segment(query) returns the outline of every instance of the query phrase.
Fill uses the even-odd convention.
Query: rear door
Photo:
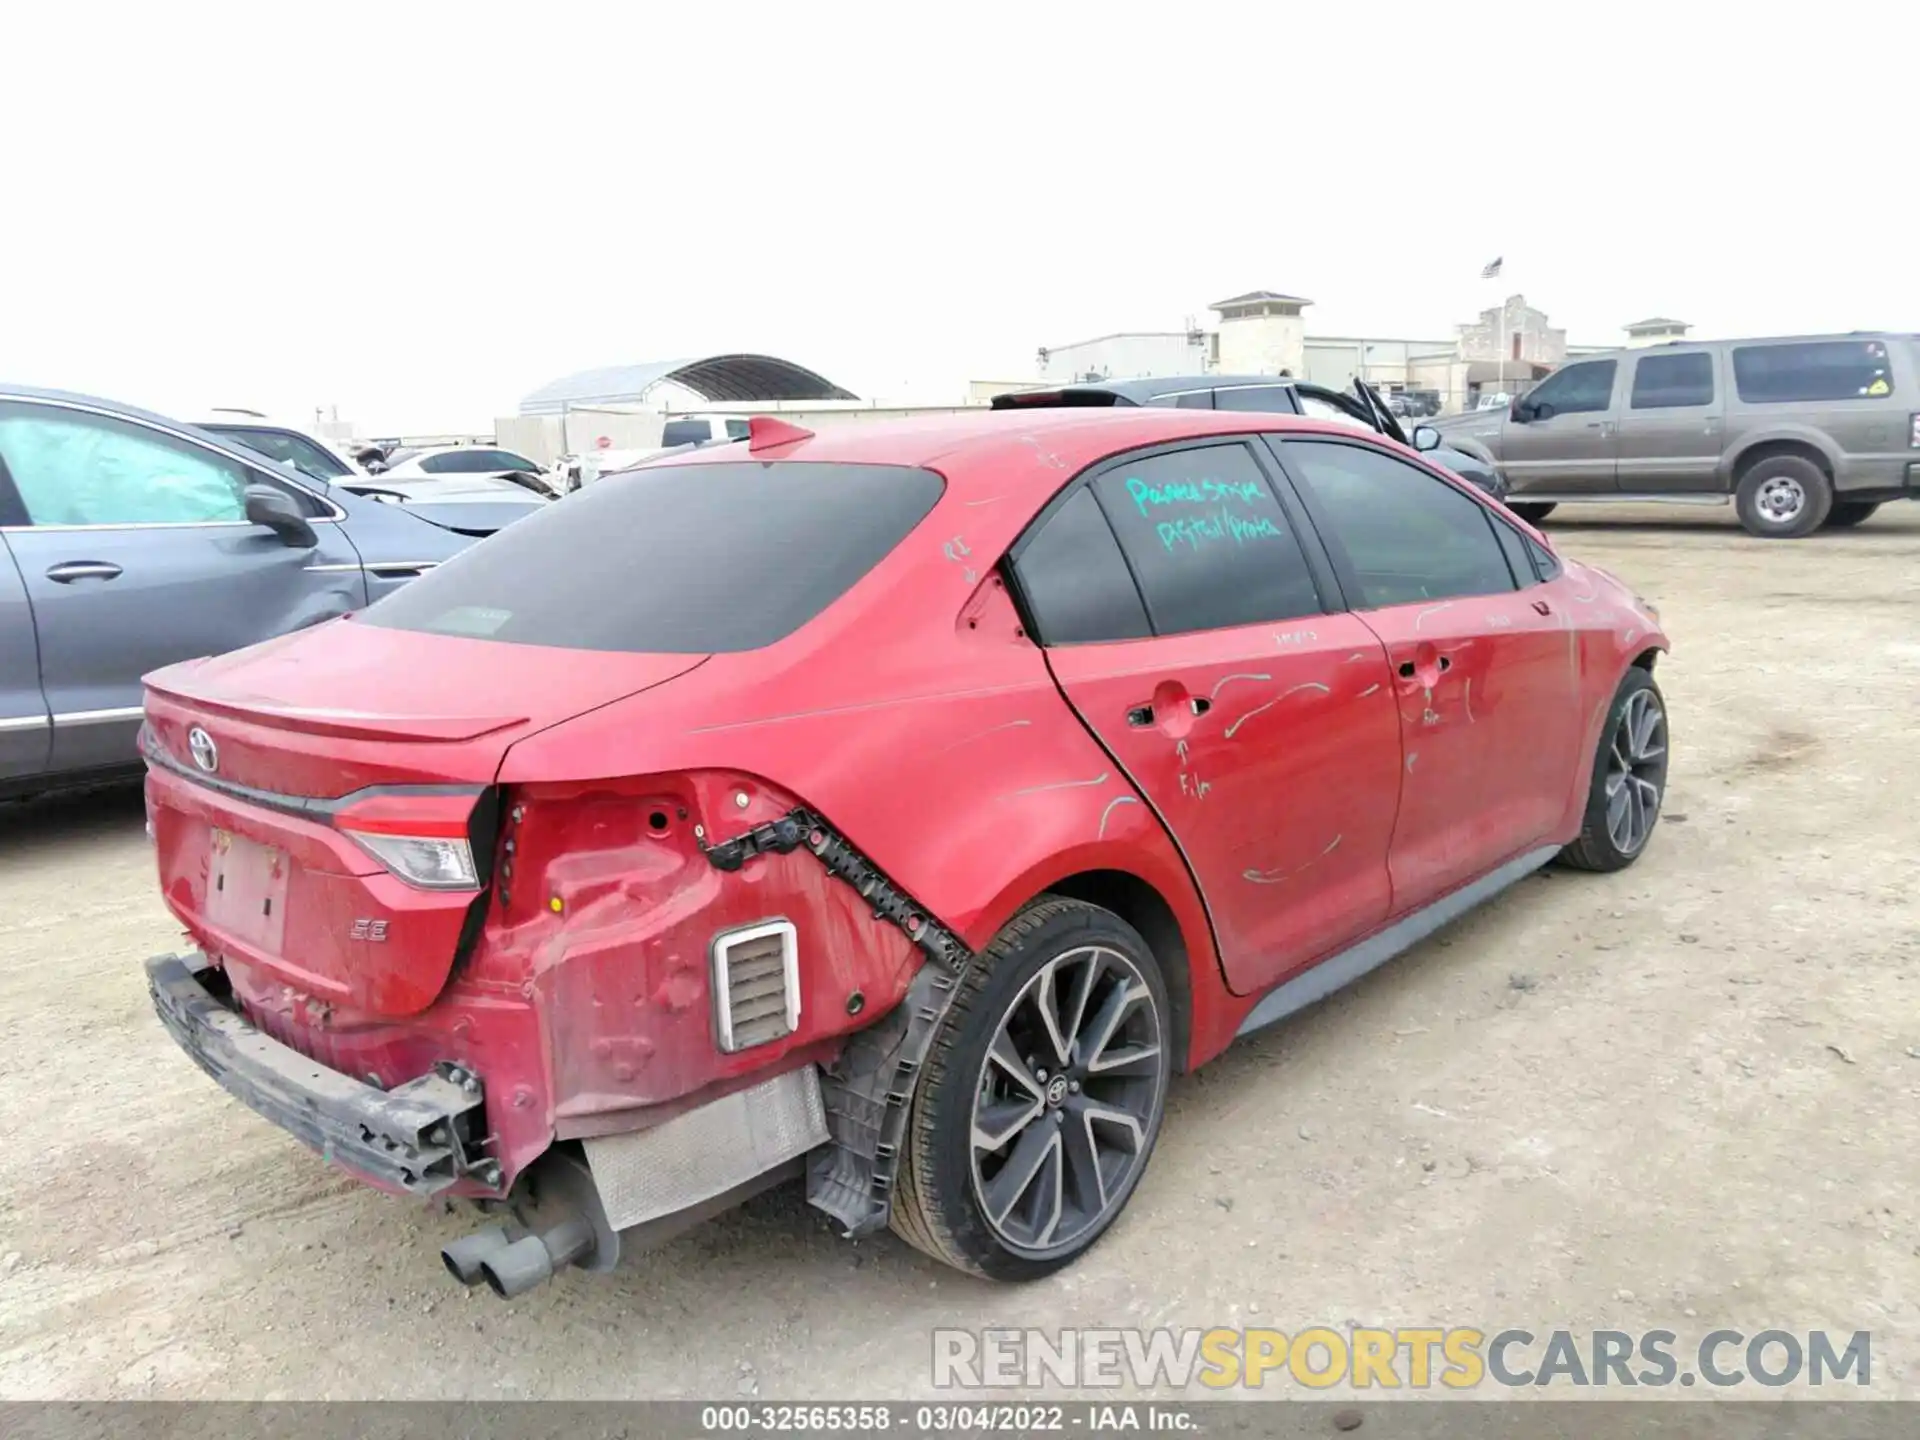
[[[141,675],[175,661],[221,653],[364,605],[361,563],[322,498],[225,454],[138,421],[68,404],[0,401],[0,451],[22,507],[5,537],[37,622],[40,680],[52,718],[50,768],[67,772],[136,762],[135,738],[142,712]],[[244,488],[269,483],[295,498],[309,514],[319,541],[313,548],[294,547],[244,518]]]
[[[4,533],[0,533],[0,784],[34,775],[45,769],[50,746],[50,726],[44,696],[40,685],[35,627],[25,585],[12,558]],[[4,469],[0,465],[0,522],[6,521],[14,501]]]
[[[1331,574],[1294,501],[1276,491],[1254,445],[1237,439],[1139,452],[1096,469],[1058,498],[1013,552],[1012,570],[1063,694],[1178,841],[1209,907],[1228,981],[1241,994],[1261,990],[1378,924],[1388,909],[1387,853],[1397,804],[1401,741],[1384,647],[1362,622],[1327,606]]]
[[[1391,843],[1392,910],[1397,914],[1420,907],[1550,838],[1564,811],[1578,741],[1580,700],[1573,635],[1554,587],[1537,584],[1523,534],[1461,488],[1372,444],[1300,437],[1275,445],[1324,539],[1347,601],[1386,648],[1404,748],[1398,817]]]
[[[1674,349],[1662,347],[1627,357],[1626,406],[1620,413],[1617,447],[1617,480],[1622,493],[1712,492],[1722,488],[1718,465],[1724,448],[1724,387],[1716,371],[1717,353],[1707,348]]]
[[[1513,416],[1501,426],[1501,467],[1516,499],[1536,495],[1588,495],[1617,491],[1617,435],[1616,384],[1620,367],[1614,358],[1571,363],[1547,378],[1516,405]]]

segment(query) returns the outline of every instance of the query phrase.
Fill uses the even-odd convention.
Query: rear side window
[[[1702,352],[1642,356],[1635,365],[1630,404],[1633,409],[1666,408],[1707,405],[1713,402],[1714,391],[1712,355]]]
[[[821,613],[886,556],[933,509],[945,486],[938,474],[906,467],[790,462],[649,466],[613,476],[532,514],[362,611],[363,622],[395,629],[585,650],[692,654],[747,651],[776,642]]]
[[[1778,403],[1888,397],[1893,390],[1886,343],[1877,340],[1861,341],[1806,342],[1735,347],[1731,353],[1738,397],[1745,403]]]
[[[1127,462],[1100,475],[1092,485],[1139,585],[1155,632],[1162,635],[1260,623],[1322,613],[1322,603],[1288,518],[1246,445],[1235,443],[1157,453]]]
[[[1508,525],[1497,520],[1492,523],[1493,530],[1518,587],[1525,588],[1537,582],[1537,578],[1526,540],[1520,533]]]
[[[1280,447],[1287,468],[1302,477],[1324,514],[1330,544],[1343,552],[1361,591],[1355,608],[1369,609],[1470,595],[1512,592],[1517,584],[1486,508],[1438,477],[1369,446],[1289,440]]]
[[[1022,548],[1012,570],[1042,644],[1055,645],[1147,637],[1152,632],[1140,596],[1111,528],[1089,489],[1081,488],[1065,501]]]

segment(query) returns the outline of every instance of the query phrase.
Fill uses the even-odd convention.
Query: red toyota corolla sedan
[[[457,1278],[516,1295],[569,1264],[610,1268],[623,1241],[661,1237],[787,1176],[853,1235],[888,1225],[937,1258],[998,1278],[1044,1275],[1089,1248],[1128,1203],[1156,1143],[1170,1078],[1367,971],[1543,864],[1616,870],[1642,855],[1660,814],[1668,724],[1652,667],[1668,643],[1651,608],[1610,575],[1566,559],[1510,513],[1389,442],[1291,417],[1174,410],[1063,409],[806,430],[756,419],[751,439],[612,476],[461,555],[357,616],[148,677],[147,792],[164,895],[196,948],[148,964],[156,1008],[180,1044],[232,1094],[370,1183],[404,1195],[473,1197],[494,1221],[443,1253]]]

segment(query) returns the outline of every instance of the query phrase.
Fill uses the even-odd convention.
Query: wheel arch
[[[1103,869],[1082,871],[1052,882],[1045,893],[1098,906],[1114,913],[1138,931],[1152,953],[1167,987],[1173,1044],[1172,1068],[1177,1074],[1188,1070],[1193,1007],[1192,956],[1175,910],[1153,885],[1126,870]]]
[[[1754,466],[1769,458],[1785,455],[1806,459],[1820,468],[1831,486],[1837,478],[1838,458],[1813,432],[1794,431],[1765,433],[1749,439],[1730,456],[1725,473],[1726,488],[1731,492],[1737,489],[1740,482]]]

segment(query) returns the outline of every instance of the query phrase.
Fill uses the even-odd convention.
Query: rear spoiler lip
[[[527,723],[530,717],[523,715],[467,717],[385,715],[366,712],[279,705],[260,696],[237,701],[198,691],[175,682],[158,683],[163,670],[143,679],[149,694],[229,718],[328,737],[407,743],[464,742]]]
[[[148,764],[167,771],[180,779],[235,800],[330,827],[338,813],[375,796],[406,795],[471,795],[477,802],[490,787],[472,783],[385,784],[362,788],[337,797],[308,797],[265,790],[197,770],[174,757],[143,727],[141,754]]]

